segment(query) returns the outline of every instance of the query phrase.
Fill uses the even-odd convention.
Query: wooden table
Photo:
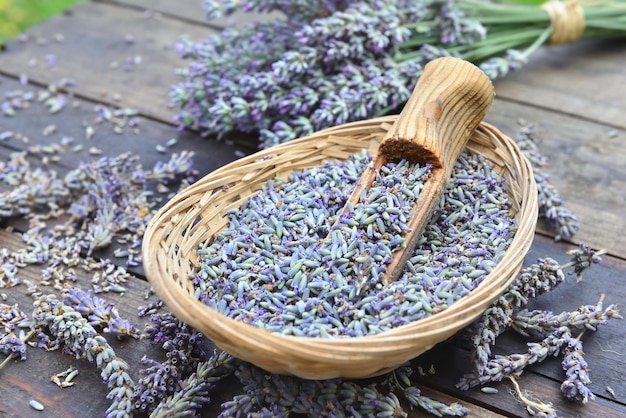
[[[219,142],[211,138],[202,139],[195,132],[179,132],[171,121],[174,111],[168,107],[169,87],[180,79],[173,70],[185,65],[172,48],[182,34],[199,41],[221,26],[242,23],[245,17],[206,23],[200,1],[132,0],[103,0],[84,3],[28,31],[28,41],[12,40],[0,54],[0,95],[19,89],[37,92],[66,77],[75,80],[75,86],[68,88],[75,104],[54,115],[38,103],[12,117],[0,117],[0,130],[19,132],[30,139],[29,143],[14,138],[0,142],[0,154],[5,161],[11,153],[58,141],[62,135],[72,136],[85,145],[83,151],[63,154],[58,162],[49,162],[49,167],[65,174],[79,162],[97,158],[87,152],[93,145],[111,157],[128,150],[141,156],[141,163],[147,167],[164,158],[154,147],[176,137],[179,143],[170,151],[194,150],[201,176],[237,158],[241,152],[251,153],[250,141]],[[527,263],[539,257],[552,257],[564,263],[567,259],[565,252],[582,241],[595,248],[605,248],[609,254],[578,283],[572,276],[555,291],[538,299],[532,306],[559,312],[594,303],[605,293],[607,303],[623,303],[626,297],[626,147],[626,46],[619,42],[583,42],[573,45],[541,49],[522,70],[496,83],[497,98],[486,119],[512,137],[517,133],[519,118],[538,124],[540,150],[549,158],[551,180],[580,219],[581,229],[573,239],[555,243],[552,232],[540,224]],[[101,416],[108,406],[107,390],[93,364],[57,352],[29,349],[27,362],[11,360],[0,372],[0,416]],[[626,417],[626,321],[613,321],[595,333],[586,333],[583,339],[596,399],[583,406],[563,399],[559,387],[564,375],[558,360],[552,359],[531,368],[519,378],[519,384],[544,401],[552,402],[561,417]],[[471,408],[473,417],[528,416],[524,408],[510,393],[510,382],[493,385],[500,390],[496,396],[476,390],[457,391],[453,385],[468,367],[468,352],[450,343],[424,356],[424,364],[439,364],[435,374],[424,377],[421,384],[427,394],[446,402],[457,400]],[[115,133],[111,125],[98,125],[91,141],[85,140],[85,126],[93,122],[96,103],[138,109],[140,132]],[[149,288],[137,267],[124,295],[105,295],[117,304],[121,313],[142,328],[146,319],[137,319],[137,307],[146,303],[145,296]],[[127,360],[136,374],[143,354],[158,355],[146,341],[111,342],[119,356]],[[0,290],[6,297],[5,304],[18,304],[28,314],[33,304],[23,285]],[[81,371],[75,387],[60,389],[48,379],[72,365]],[[498,341],[498,351],[515,352],[525,349],[519,337],[505,334]],[[1,246],[12,251],[23,244],[19,236],[2,227],[0,234]],[[206,410],[205,416],[215,416],[219,403],[227,399],[230,388],[214,395],[213,405]],[[37,282],[42,271],[36,266],[21,270],[22,278]],[[24,231],[25,223],[18,218],[2,220],[2,226]],[[46,404],[44,415],[27,406],[32,397]],[[55,133],[47,137],[41,132],[52,123],[57,127]],[[29,79],[26,86],[18,82],[23,74]],[[41,154],[32,154],[33,161],[41,161]],[[87,273],[77,279],[89,281]],[[124,70],[127,61],[135,64]]]

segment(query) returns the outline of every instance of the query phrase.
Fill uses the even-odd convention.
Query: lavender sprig
[[[578,248],[568,251],[567,255],[571,257],[570,262],[564,267],[573,267],[573,274],[577,274],[577,281],[582,281],[582,275],[594,264],[601,262],[601,255],[605,254],[606,250],[595,251],[583,243],[580,243]]]
[[[491,347],[496,343],[496,338],[510,326],[514,312],[528,305],[529,299],[548,292],[563,282],[565,277],[558,262],[550,258],[538,259],[536,264],[523,268],[516,279],[506,291],[490,305],[477,321],[468,328],[474,348],[474,365],[477,374],[486,371],[486,366],[491,354]]]
[[[564,343],[565,339],[571,337],[571,332],[569,328],[565,327],[561,327],[538,343],[527,343],[528,349],[526,353],[504,355],[496,355],[488,359],[479,372],[465,375],[457,385],[461,390],[466,390],[474,386],[499,381],[509,376],[513,376],[522,372],[527,366],[544,360],[549,356],[554,355],[558,355]]]
[[[556,315],[548,311],[529,311],[525,309],[530,298],[549,291],[564,280],[563,269],[568,268],[581,273],[589,268],[596,253],[582,243],[578,249],[571,252],[575,255],[570,262],[560,267],[553,259],[549,264],[534,265],[522,270],[510,288],[497,300],[491,306],[475,324],[470,327],[474,349],[474,371],[463,376],[456,386],[465,390],[473,386],[501,380],[506,377],[512,377],[522,372],[526,366],[543,360],[549,356],[564,353],[563,366],[566,372],[566,378],[561,387],[566,397],[579,400],[585,403],[595,395],[586,387],[590,383],[586,361],[582,357],[583,353],[580,338],[584,330],[596,330],[599,325],[606,324],[610,318],[622,319],[620,312],[613,304],[603,310],[602,299],[596,305],[584,306],[573,312],[566,312]],[[499,334],[510,327],[526,337],[542,338],[540,342],[529,342],[527,353],[504,356],[500,355],[491,356],[491,348]],[[572,338],[572,333],[580,331],[577,339]]]
[[[114,400],[106,412],[106,417],[130,417],[132,413],[132,398],[134,383],[128,372],[128,364],[116,355],[113,349],[108,343],[79,312],[61,302],[54,295],[42,296],[34,302],[34,311],[32,316],[35,326],[47,330],[54,340],[50,340],[50,350],[61,346],[66,353],[75,355],[77,359],[86,358],[91,362],[95,362],[98,368],[102,370],[101,375],[110,390],[106,398]]]
[[[150,416],[153,418],[189,416],[193,410],[197,410],[211,401],[207,393],[215,387],[216,383],[226,376],[231,375],[238,360],[224,352],[216,353],[207,360],[198,363],[196,371],[180,383],[181,389],[177,391],[159,403]]]
[[[572,312],[563,312],[557,315],[550,311],[534,310],[521,310],[515,313],[512,317],[511,327],[517,332],[526,337],[544,338],[553,333],[559,328],[563,326],[567,327],[571,330],[582,330],[587,329],[592,331],[596,331],[598,326],[606,324],[610,318],[622,319],[619,309],[613,304],[603,310],[601,303],[594,305],[585,305]]]
[[[20,328],[24,325],[28,326],[29,322],[26,314],[19,310],[17,304],[13,305],[0,304],[0,350],[3,354],[8,355],[7,359],[0,365],[0,369],[10,358],[20,358],[20,360],[26,360],[27,356],[27,347],[25,343],[26,337],[21,335]]]
[[[123,338],[129,336],[138,338],[139,334],[138,330],[127,320],[121,317],[114,303],[108,303],[103,299],[94,295],[92,291],[84,291],[78,288],[74,288],[69,291],[68,297],[62,302],[71,307],[80,313],[89,320],[90,325],[101,328],[105,332],[110,333],[118,338]]]
[[[588,374],[589,370],[588,365],[583,356],[582,344],[580,340],[572,337],[568,337],[563,340],[564,346],[563,350],[564,356],[562,362],[562,366],[566,373],[566,377],[561,386],[562,391],[568,399],[573,399],[578,400],[585,404],[591,399],[595,399],[595,395],[587,386],[592,382]]]
[[[554,26],[547,11],[535,6],[507,5],[481,0],[394,0],[382,2],[375,0],[264,1],[254,0],[204,1],[209,19],[227,15],[238,9],[248,12],[279,12],[280,16],[269,22],[258,22],[240,29],[228,28],[221,34],[197,43],[183,41],[178,47],[182,57],[191,61],[185,71],[186,80],[171,88],[172,105],[179,110],[175,120],[183,127],[197,128],[204,133],[221,136],[232,131],[260,133],[261,147],[269,147],[341,123],[368,118],[394,110],[406,101],[425,63],[439,56],[457,56],[477,64],[492,78],[501,77],[521,67],[536,49],[551,39]],[[624,8],[619,4],[599,7],[585,5],[585,30],[581,37],[610,37],[626,33]]]
[[[516,142],[525,157],[530,161],[533,168],[533,174],[537,184],[538,192],[539,217],[546,219],[549,223],[557,232],[555,240],[572,237],[579,230],[579,224],[577,216],[570,210],[564,206],[564,202],[558,191],[549,181],[549,175],[545,173],[544,169],[547,164],[546,158],[539,151],[536,141],[536,130],[535,126],[531,124],[522,126],[516,138]]]

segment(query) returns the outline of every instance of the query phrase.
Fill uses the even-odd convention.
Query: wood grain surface
[[[84,3],[29,30],[29,41],[11,41],[0,55],[0,97],[17,90],[38,92],[66,77],[76,80],[76,85],[67,89],[68,106],[54,115],[38,102],[10,117],[0,115],[0,132],[9,130],[30,138],[28,142],[15,138],[0,142],[0,156],[5,162],[13,152],[28,151],[31,163],[62,174],[76,167],[79,162],[129,151],[140,156],[140,163],[147,168],[169,156],[155,149],[173,137],[179,140],[167,153],[193,149],[199,176],[254,150],[254,139],[241,136],[220,142],[191,131],[178,131],[172,121],[175,111],[169,107],[169,86],[181,80],[174,70],[185,65],[173,48],[184,33],[197,41],[227,25],[240,25],[260,17],[239,15],[207,23],[199,0],[102,0]],[[566,203],[580,218],[581,229],[574,238],[554,243],[554,232],[541,223],[526,261],[526,265],[541,257],[551,257],[564,264],[568,259],[566,252],[582,241],[596,248],[605,248],[610,253],[579,282],[571,275],[557,289],[532,301],[531,308],[552,310],[557,313],[597,302],[604,293],[606,306],[626,300],[626,247],[624,211],[626,204],[626,94],[626,41],[588,41],[570,45],[539,49],[523,69],[495,83],[497,98],[485,119],[514,138],[521,119],[537,125],[538,146],[549,161],[548,173]],[[0,372],[0,417],[47,417],[102,416],[110,403],[106,398],[107,389],[94,365],[57,351],[48,352],[30,348],[27,361],[11,360]],[[626,366],[626,321],[615,320],[595,332],[585,332],[583,344],[596,399],[583,406],[563,399],[559,388],[564,374],[558,359],[550,359],[525,371],[518,380],[520,387],[545,402],[551,402],[561,417],[626,417],[626,381],[622,372]],[[489,385],[498,389],[498,394],[486,394],[477,389],[458,391],[454,385],[469,368],[470,356],[466,341],[458,337],[418,358],[425,370],[437,363],[435,374],[422,376],[420,386],[427,395],[444,402],[459,401],[472,409],[471,417],[527,417],[528,413],[512,393],[510,381]],[[136,268],[124,294],[108,294],[103,297],[117,304],[121,314],[141,329],[149,319],[137,317],[138,307],[154,299],[140,269]],[[116,133],[111,123],[97,123],[94,108],[97,104],[138,109],[139,130]],[[145,340],[111,341],[116,353],[131,365],[131,376],[137,379],[143,355],[158,358],[162,353]],[[22,218],[1,220],[0,244],[9,251],[25,246],[19,234],[29,226]],[[51,160],[44,166],[44,154],[35,147],[58,143],[65,134],[84,146],[80,151],[59,153],[57,162]],[[207,417],[218,415],[219,405],[241,391],[233,379],[212,394],[213,401],[201,414]],[[17,305],[30,315],[33,302],[24,285],[0,289],[7,297],[1,303]],[[515,334],[506,333],[498,339],[496,350],[501,353],[525,352],[525,342]],[[80,370],[74,387],[61,389],[49,381],[51,376],[72,366]],[[42,267],[33,266],[20,270],[23,279],[39,282]],[[45,404],[45,413],[36,412],[27,405],[31,398]],[[93,125],[96,134],[89,141],[85,135],[85,126]],[[92,278],[86,273],[79,273],[77,281],[86,284]],[[42,131],[54,124],[57,132],[47,136]],[[101,155],[89,154],[90,146],[103,150]],[[23,74],[30,82],[25,86],[18,82]],[[49,65],[50,55],[54,55],[54,65]],[[110,257],[110,251],[98,255]],[[615,399],[606,388],[614,390]]]

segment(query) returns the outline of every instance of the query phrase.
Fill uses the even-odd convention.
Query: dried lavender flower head
[[[369,118],[398,107],[407,100],[424,64],[431,59],[448,54],[445,50],[430,48],[414,59],[399,62],[392,59],[401,43],[409,39],[411,30],[402,23],[433,19],[440,10],[426,8],[423,1],[380,2],[376,1],[326,1],[227,2],[221,5],[211,1],[204,2],[212,17],[233,11],[238,5],[247,11],[279,11],[287,17],[269,22],[258,22],[242,29],[228,29],[221,34],[197,43],[183,41],[177,46],[181,55],[190,61],[186,81],[173,86],[170,94],[173,106],[181,110],[175,118],[182,126],[195,127],[207,134],[222,135],[233,130],[260,133],[261,147],[267,147],[309,134],[315,131],[342,123]]]
[[[571,257],[570,262],[566,265],[573,267],[574,272],[577,276],[578,281],[582,280],[582,275],[594,264],[601,262],[601,255],[606,252],[603,250],[597,252],[589,247],[589,246],[581,242],[577,249],[570,250],[567,254]]]

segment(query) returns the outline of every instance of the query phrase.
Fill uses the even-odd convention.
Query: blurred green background
[[[31,26],[56,14],[66,9],[81,0],[0,0],[0,43],[16,36]]]

